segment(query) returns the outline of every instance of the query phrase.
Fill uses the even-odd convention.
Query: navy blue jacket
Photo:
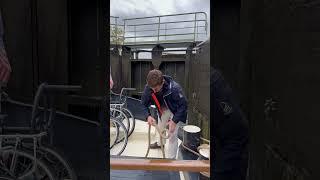
[[[170,77],[165,75],[164,74],[164,78],[165,82],[163,86],[162,91],[164,102],[165,104],[173,114],[174,115],[172,120],[176,123],[180,121],[184,123],[186,123],[187,113],[187,101],[185,96],[183,93],[181,86]],[[154,104],[154,102],[151,96],[151,95],[153,91],[148,85],[146,85],[142,96],[141,98],[141,102],[143,106],[144,117],[146,120],[149,115],[150,115],[149,108],[150,105]]]
[[[211,91],[213,103],[213,110],[214,108],[213,117],[213,152],[214,150],[213,159],[213,165],[214,163],[213,172],[217,177],[216,179],[224,179],[217,176],[225,177],[226,175],[231,176],[232,174],[239,179],[245,179],[245,175],[247,167],[248,153],[247,154],[248,134],[248,126],[247,121],[241,110],[239,105],[233,94],[231,89],[219,71],[211,68]]]

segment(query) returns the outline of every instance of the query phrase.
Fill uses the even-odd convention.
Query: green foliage
[[[116,26],[112,26],[114,27],[110,27],[110,43],[112,44],[123,45],[124,41],[124,31],[120,28]]]

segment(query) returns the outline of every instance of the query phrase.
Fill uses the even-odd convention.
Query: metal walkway
[[[134,18],[129,18],[120,20],[120,17],[110,16],[110,43],[113,44],[123,45],[138,48],[146,48],[154,46],[155,44],[159,44],[165,48],[176,47],[187,47],[194,43],[198,44],[202,42],[207,39],[208,32],[207,31],[208,26],[207,19],[207,14],[204,12],[195,12],[189,13],[176,14],[157,16],[153,16]]]

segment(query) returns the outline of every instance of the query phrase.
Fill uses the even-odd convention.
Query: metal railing
[[[119,17],[111,16],[110,22],[110,28],[122,29],[123,33],[116,33],[116,36],[111,36],[111,38],[124,38],[122,42],[126,45],[149,44],[171,43],[188,42],[202,41],[206,39],[208,34],[207,29],[208,29],[207,14],[204,12],[194,12],[192,13],[186,13],[166,15],[156,16],[152,16],[135,18],[131,18],[123,19],[123,24],[119,24]],[[113,22],[111,22],[112,18]]]

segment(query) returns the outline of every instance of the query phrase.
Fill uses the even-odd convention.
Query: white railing
[[[124,33],[117,33],[111,37],[120,39],[123,38],[122,41],[124,45],[151,44],[171,43],[203,41],[207,39],[208,31],[207,14],[204,12],[194,12],[192,13],[188,13],[165,15],[123,19],[123,24],[119,23],[119,17],[110,16],[110,28],[122,29],[120,30]]]

